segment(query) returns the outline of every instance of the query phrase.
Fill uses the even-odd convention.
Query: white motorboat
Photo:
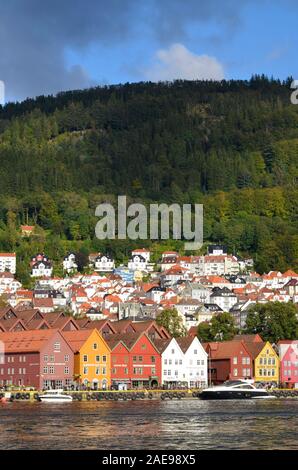
[[[39,395],[39,401],[49,403],[59,403],[72,402],[74,398],[70,395],[65,394],[62,389],[55,389],[53,390],[48,390],[41,395]]]
[[[218,400],[225,399],[254,399],[275,398],[266,389],[262,388],[258,388],[254,385],[252,380],[238,379],[240,380],[230,380],[223,383],[223,385],[216,386],[205,389],[200,393],[199,398],[205,400],[210,400],[214,399]]]

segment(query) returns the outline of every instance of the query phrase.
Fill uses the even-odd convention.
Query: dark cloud
[[[0,79],[5,81],[7,94],[18,99],[45,93],[54,93],[61,90],[91,86],[92,81],[88,74],[79,64],[68,70],[65,59],[65,52],[70,49],[82,53],[89,45],[98,43],[107,47],[130,40],[138,40],[139,35],[149,33],[155,37],[161,46],[167,46],[174,42],[181,42],[186,35],[190,23],[200,26],[201,22],[213,21],[223,26],[226,30],[233,31],[240,23],[241,11],[247,4],[265,2],[266,0],[176,0],[34,0],[2,0],[0,22]],[[104,70],[98,72],[104,77],[108,72]],[[290,5],[293,0],[286,0]]]

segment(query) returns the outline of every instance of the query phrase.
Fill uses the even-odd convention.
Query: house
[[[32,277],[51,277],[53,269],[52,264],[48,261],[37,261],[32,265],[31,276]]]
[[[205,387],[208,383],[208,355],[197,337],[186,336],[186,337],[177,338],[177,342],[184,354],[183,367],[186,381],[191,389],[192,388]]]
[[[238,300],[236,295],[226,287],[221,288],[217,287],[212,288],[212,293],[210,296],[210,302],[213,303],[217,304],[224,312],[229,312],[232,307],[236,304]]]
[[[100,272],[113,272],[113,271],[115,267],[115,263],[114,259],[110,256],[102,254],[99,253],[96,257],[94,261],[94,267],[95,271]]]
[[[215,384],[220,384],[227,380],[244,379],[251,379],[253,376],[253,359],[244,341],[235,341],[218,342],[210,342],[205,344],[204,347],[209,357],[208,375],[211,382]]]
[[[52,388],[60,388],[71,385],[73,380],[73,353],[69,345],[62,335],[58,330],[51,329],[49,330],[41,330],[0,333],[0,339],[4,344],[4,363],[0,364],[0,385],[29,386],[37,389]]]
[[[148,263],[145,257],[140,254],[133,254],[131,258],[128,262],[128,269],[132,271],[146,271]]]
[[[161,355],[161,381],[162,385],[166,385],[167,387],[172,388],[183,385],[188,386],[186,379],[183,362],[184,362],[184,354],[177,342],[175,338],[171,338],[165,339],[157,339],[153,341],[159,351]]]
[[[7,271],[13,274],[17,273],[16,272],[16,253],[0,253],[0,272],[4,272]]]
[[[157,387],[161,382],[161,356],[158,349],[145,332],[141,332],[120,334],[109,337],[107,341],[111,351],[111,375],[112,385],[116,387],[135,388]]]
[[[94,389],[107,389],[110,385],[110,370],[111,364],[110,360],[111,356],[109,347],[106,342],[100,334],[97,329],[72,331],[66,331],[62,333],[72,350],[74,355],[74,378],[78,383]]]
[[[227,255],[227,247],[224,245],[220,245],[212,244],[214,245],[209,245],[207,250],[209,255],[212,256]]]
[[[298,340],[280,340],[278,343],[278,347],[280,362],[280,382],[290,388],[298,388]]]
[[[49,313],[54,311],[54,306],[53,299],[51,298],[33,298],[33,308],[37,308],[38,309],[43,313]]]
[[[21,236],[24,237],[28,237],[33,234],[35,227],[35,226],[26,225],[22,225],[20,226],[21,232]]]
[[[67,272],[68,273],[70,273],[77,270],[78,266],[76,261],[76,257],[75,253],[69,253],[64,257],[63,264],[63,270]]]

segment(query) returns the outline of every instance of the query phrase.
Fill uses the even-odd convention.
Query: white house
[[[185,378],[190,388],[195,387],[205,387],[208,383],[208,355],[197,337],[191,337],[187,337],[177,338],[177,342],[184,354],[183,368],[184,370]]]
[[[213,303],[217,304],[224,312],[229,312],[232,307],[238,302],[237,296],[231,291],[227,288],[226,287],[222,288],[216,287],[213,290],[212,294],[210,296],[210,302]]]
[[[77,270],[78,266],[76,262],[76,255],[73,253],[69,253],[68,255],[64,257],[63,264],[63,269],[69,273],[69,272]]]
[[[133,254],[131,258],[128,263],[128,269],[132,271],[137,271],[135,270],[142,271],[146,271],[147,269],[148,262],[147,259],[140,254]]]
[[[32,265],[31,277],[51,277],[53,269],[52,264],[48,261],[38,261]]]
[[[100,254],[95,258],[94,263],[94,265],[95,271],[102,272],[111,272],[114,270],[115,266],[115,261],[109,256],[101,254]]]
[[[8,271],[13,274],[17,273],[16,272],[16,253],[0,253],[0,272],[3,272]]]
[[[136,249],[131,252],[132,257],[137,255],[138,256],[142,256],[148,264],[150,261],[150,251],[148,249],[142,248],[140,249]]]
[[[155,340],[156,345],[161,354],[162,364],[162,384],[167,384],[171,387],[184,384],[189,387],[202,387],[207,385],[208,375],[207,376],[208,356],[197,337],[185,337],[183,338],[178,338]]]

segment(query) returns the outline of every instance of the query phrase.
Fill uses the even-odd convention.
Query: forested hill
[[[205,240],[225,242],[230,248],[244,254],[251,253],[256,257],[259,269],[297,267],[297,212],[298,107],[290,103],[290,79],[285,82],[255,76],[249,81],[224,81],[220,82],[178,81],[171,83],[143,83],[95,88],[88,90],[61,93],[56,96],[42,97],[0,107],[0,196],[1,200],[0,249],[19,249],[21,244],[16,233],[20,223],[32,223],[47,232],[43,243],[47,249],[52,236],[98,248],[94,235],[94,207],[100,200],[112,200],[116,194],[126,194],[135,199],[174,202],[203,202],[205,206]]]

